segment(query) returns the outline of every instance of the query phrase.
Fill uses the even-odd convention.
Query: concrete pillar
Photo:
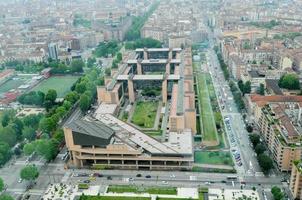
[[[144,60],[147,60],[148,59],[148,55],[147,50],[148,49],[144,48],[143,56]]]
[[[165,79],[164,81],[163,79],[162,86],[162,100],[165,105],[167,101],[167,79]]]
[[[166,64],[166,74],[170,74],[170,60],[168,60],[168,62]]]
[[[133,81],[129,79],[128,80],[128,89],[129,101],[132,103],[136,102],[135,101],[135,96],[134,92]]]
[[[142,69],[141,62],[140,59],[137,63],[137,73],[138,75],[142,75]]]
[[[168,59],[172,59],[172,54],[173,56],[172,52],[172,48],[170,48],[169,51],[168,55]]]
[[[83,160],[80,160],[80,165],[82,169],[83,167]]]

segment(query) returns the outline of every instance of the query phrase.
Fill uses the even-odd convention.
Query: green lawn
[[[221,164],[229,165],[233,165],[233,163],[231,155],[229,152],[209,151],[196,151],[194,154],[194,159],[195,163],[204,164],[218,164],[223,165]]]
[[[210,98],[210,96],[206,81],[206,74],[201,72],[198,76],[199,99],[201,106],[201,118],[203,130],[203,136],[204,140],[209,141],[216,141],[218,140],[217,135],[217,133],[215,121],[213,114]]]
[[[177,189],[173,187],[149,187],[143,188],[145,187],[126,186],[109,186],[107,192],[124,193],[130,192],[133,193],[144,193],[155,194],[159,194],[176,195],[177,193]]]
[[[146,197],[117,197],[101,196],[81,196],[79,200],[150,200],[150,198]]]
[[[16,79],[11,79],[7,81],[1,85],[0,86],[0,94],[3,93],[5,93],[13,89],[16,89],[21,85],[23,84],[32,77],[28,76],[18,76],[16,77],[14,78]]]
[[[69,92],[71,87],[79,78],[79,76],[53,76],[43,81],[32,89],[34,91],[41,91],[45,93],[50,89],[55,89],[57,92],[58,97],[61,98],[65,96],[65,94]]]
[[[131,121],[133,123],[143,128],[152,128],[154,125],[156,115],[158,106],[158,102],[156,101],[138,101],[135,108]]]

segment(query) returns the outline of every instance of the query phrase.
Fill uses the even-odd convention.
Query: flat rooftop
[[[172,60],[166,59],[144,59],[146,60],[141,60],[141,64],[164,64],[168,63],[168,62],[177,64],[181,63],[181,60],[179,59],[170,59]],[[130,59],[132,60],[128,60],[127,63],[128,64],[137,64],[139,61],[135,59]]]
[[[170,132],[168,142],[162,143],[130,125],[120,120],[111,114],[105,112],[101,109],[97,109],[95,113],[95,118],[110,127],[116,132],[116,136],[125,142],[132,147],[139,150],[141,148],[152,154],[156,155],[160,154],[171,155],[186,155],[193,156],[193,147],[192,134],[189,129],[184,131],[180,133],[176,133]],[[100,106],[104,107],[102,104]]]
[[[164,80],[164,75],[153,75],[149,74],[151,75],[133,75],[133,77],[131,79],[135,81],[136,80]],[[167,80],[179,80],[180,78],[180,76],[178,75],[168,75],[167,78]],[[130,75],[119,75],[117,78],[117,80],[121,81],[122,80],[128,80],[129,76]]]
[[[161,52],[170,51],[170,49],[171,48],[147,48],[146,47],[146,51],[151,52]],[[134,51],[139,52],[143,52],[145,49],[143,48],[138,48]],[[174,51],[180,51],[183,49],[179,48],[172,48],[171,50]]]

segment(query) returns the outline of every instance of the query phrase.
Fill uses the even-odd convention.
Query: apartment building
[[[298,161],[294,161],[293,164],[291,172],[290,183],[290,190],[294,198],[297,199],[301,200],[302,198],[302,161],[300,160]]]
[[[302,128],[301,123],[301,118],[302,108],[301,106],[302,98],[298,96],[283,96],[279,95],[273,96],[266,96],[252,95],[250,98],[253,103],[254,101],[254,114],[255,120],[258,125],[262,137],[264,141],[267,145],[273,157],[273,159],[276,163],[280,171],[286,172],[292,170],[293,161],[301,159],[302,152],[301,139]]]

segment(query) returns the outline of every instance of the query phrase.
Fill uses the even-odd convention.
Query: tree
[[[55,129],[56,127],[56,123],[54,119],[55,118],[49,117],[45,118],[44,118],[40,121],[39,126],[39,128],[42,132],[49,133]]]
[[[120,62],[122,59],[122,53],[120,52],[118,52],[116,56],[117,61]]]
[[[71,66],[71,72],[83,72],[83,68],[85,65],[85,64],[82,59],[74,59],[73,61],[72,59]]]
[[[295,74],[286,74],[282,76],[279,81],[278,84],[281,88],[283,88],[291,90],[296,90],[300,89],[299,77]]]
[[[57,97],[57,93],[56,90],[52,89],[49,89],[46,95],[45,96],[45,101],[49,101],[53,104],[55,101]]]
[[[253,127],[250,125],[248,125],[247,124],[246,129],[249,133],[252,133],[253,131]]]
[[[90,56],[87,60],[87,67],[89,68],[94,67],[92,66],[96,63],[96,59],[94,57],[90,58]]]
[[[79,105],[82,112],[85,112],[89,109],[90,105],[90,101],[91,101],[89,97],[90,96],[88,96],[84,94],[82,96],[81,94]]]
[[[36,136],[36,132],[34,128],[26,126],[27,127],[24,127],[22,135],[24,139],[25,138],[30,141],[34,140]]]
[[[263,153],[266,149],[264,145],[260,143],[258,143],[255,147],[255,151],[257,155],[259,155]]]
[[[274,186],[273,188],[272,186],[271,193],[273,194],[274,200],[282,200],[284,197],[284,195],[280,188],[276,186]]]
[[[238,82],[238,86],[242,93],[243,91],[244,93],[244,84],[242,80],[239,80]]]
[[[261,154],[257,156],[258,161],[260,166],[262,169],[264,174],[268,174],[268,173],[273,166],[273,162],[271,158],[265,154]]]
[[[106,68],[105,70],[105,74],[106,76],[110,76],[111,74],[111,68]]]
[[[35,142],[31,142],[33,143],[28,143],[24,145],[23,150],[24,154],[27,155],[31,155],[34,151],[35,153],[36,146]]]
[[[15,118],[12,123],[12,127],[15,131],[17,138],[20,139],[22,135],[22,131],[24,126],[23,122],[18,118]]]
[[[42,156],[48,161],[52,160],[56,156],[58,149],[57,150],[58,145],[58,141],[57,141],[53,139],[47,140],[49,139],[40,139],[35,142],[36,146],[36,152],[40,155]]]
[[[86,84],[83,80],[82,82],[78,83],[75,88],[75,91],[79,94],[81,94],[85,92],[86,90]]]
[[[1,195],[0,196],[0,200],[13,200],[15,199],[11,196],[7,194],[3,194]]]
[[[265,95],[265,89],[264,84],[261,83],[258,90],[258,94],[263,95]]]
[[[4,163],[7,162],[9,159],[11,155],[11,153],[9,145],[5,142],[1,141],[0,144],[0,165],[6,164]]]
[[[7,126],[1,129],[0,130],[0,141],[2,141],[8,143],[11,147],[14,146],[17,140],[16,132],[15,131],[12,127],[13,126]]]
[[[40,121],[43,116],[43,114],[30,114],[30,115],[23,117],[23,122],[24,126],[32,127],[33,128],[37,129]]]
[[[8,124],[10,120],[10,118],[8,114],[4,113],[2,117],[2,121],[1,122],[3,127],[6,127]]]
[[[39,173],[37,167],[33,165],[30,165],[26,166],[21,170],[20,175],[21,178],[28,181],[32,181],[36,179],[39,175]]]
[[[4,182],[2,178],[0,178],[0,192],[2,192],[4,188]]]
[[[257,144],[260,143],[260,136],[257,134],[249,134],[249,138],[254,148],[255,147],[256,147]]]
[[[249,94],[251,91],[251,83],[252,82],[249,81],[245,82],[244,87],[244,94]]]
[[[39,91],[38,92],[34,91],[30,91],[30,92],[22,94],[19,98],[18,96],[18,100],[21,104],[32,105],[43,105],[44,101],[45,95],[43,92]]]
[[[76,93],[78,92],[73,91],[69,92],[65,97],[65,100],[69,101],[72,105],[73,104],[79,99],[79,95]]]

